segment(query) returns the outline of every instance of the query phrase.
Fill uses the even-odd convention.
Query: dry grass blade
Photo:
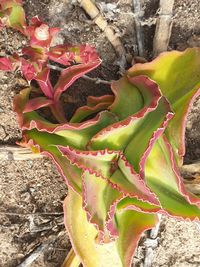
[[[120,39],[115,33],[113,29],[109,26],[106,20],[102,15],[99,10],[94,3],[90,0],[78,0],[78,1],[80,5],[91,18],[96,24],[104,33],[107,38],[110,42],[111,43],[120,59],[120,67],[122,71],[125,69],[126,63],[126,59],[125,55],[126,53],[125,49]]]
[[[79,258],[75,253],[73,249],[73,247],[68,254],[66,258],[61,267],[79,267],[81,262]]]
[[[156,29],[155,34],[153,42],[153,56],[155,57],[162,52],[167,51],[167,49],[169,42],[171,34],[172,25],[173,19],[172,21],[172,16],[173,10],[174,0],[160,0],[160,10],[158,20],[157,18]]]
[[[15,161],[22,160],[29,160],[38,158],[42,158],[44,156],[36,152],[34,155],[30,149],[26,148],[22,148],[18,146],[1,146],[0,149],[0,160],[17,160]]]

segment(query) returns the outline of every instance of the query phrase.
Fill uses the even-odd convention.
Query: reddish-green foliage
[[[142,233],[156,224],[158,213],[189,220],[200,220],[200,198],[187,191],[184,185],[178,169],[181,164],[185,151],[184,137],[186,116],[193,100],[199,94],[200,82],[200,49],[194,48],[181,52],[174,51],[165,53],[150,63],[137,64],[127,71],[125,75],[118,81],[113,81],[111,87],[113,95],[106,95],[99,97],[88,97],[87,105],[77,109],[69,121],[67,121],[61,96],[70,86],[73,82],[98,66],[101,62],[94,49],[87,45],[75,46],[59,45],[51,48],[51,40],[58,29],[49,27],[35,16],[28,27],[23,23],[17,23],[19,28],[29,39],[30,45],[22,50],[22,55],[0,59],[0,69],[9,71],[19,68],[24,76],[29,82],[34,79],[38,84],[37,89],[30,86],[15,97],[14,106],[23,135],[22,145],[28,146],[37,151],[49,156],[55,163],[69,187],[69,194],[64,202],[65,223],[74,249],[84,266],[88,267],[113,266],[130,266],[133,254]],[[48,65],[49,60],[60,64],[64,67],[54,87],[51,83],[49,77],[50,71]],[[44,107],[52,113],[54,123],[43,115],[42,111]],[[6,9],[2,4],[2,10]]]

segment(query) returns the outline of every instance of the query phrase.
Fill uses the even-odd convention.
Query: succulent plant
[[[76,80],[100,65],[101,61],[94,49],[88,45],[63,45],[51,46],[53,35],[58,32],[59,28],[51,28],[37,17],[31,19],[30,26],[26,24],[22,2],[17,0],[0,1],[0,27],[7,26],[21,31],[29,40],[29,46],[22,49],[22,53],[0,58],[0,70],[9,71],[19,69],[28,82],[27,88],[22,90],[14,99],[14,106],[23,136],[20,145],[30,147],[34,153],[40,152],[53,160],[68,186],[68,194],[64,202],[65,223],[72,245],[72,249],[66,261],[65,266],[78,266],[80,262],[87,267],[130,266],[139,240],[143,232],[155,226],[158,221],[158,214],[164,214],[186,220],[200,220],[200,198],[186,190],[178,168],[183,164],[183,157],[185,153],[185,125],[188,112],[193,101],[200,93],[200,48],[192,48],[182,52],[173,51],[164,53],[150,63],[136,64],[125,73],[122,78],[117,81],[113,81],[111,85],[112,95],[89,96],[86,105],[78,108],[68,121],[66,114],[62,95]],[[50,60],[62,65],[63,69],[54,87],[51,82],[49,64]],[[38,86],[32,86],[31,80],[36,80]]]
[[[86,105],[77,109],[70,120],[66,121],[63,105],[60,99],[61,93],[67,90],[74,81],[100,64],[100,60],[96,57],[89,62],[69,67],[63,70],[56,85],[52,88],[48,75],[44,74],[48,69],[41,73],[38,82],[41,89],[41,96],[36,98],[30,98],[31,87],[22,91],[15,99],[15,108],[23,134],[23,144],[52,158],[70,188],[64,206],[66,227],[69,233],[73,248],[79,257],[84,266],[130,266],[135,249],[143,231],[151,228],[156,225],[158,213],[188,220],[200,220],[200,199],[186,190],[179,171],[185,151],[184,135],[187,114],[192,102],[199,92],[200,82],[200,49],[194,48],[181,52],[173,51],[162,54],[156,59],[148,63],[134,65],[119,81],[113,81],[111,87],[113,95],[104,95],[99,97],[89,96]],[[44,106],[49,107],[58,123],[53,123],[37,112]],[[62,114],[63,118],[59,119],[57,114]]]

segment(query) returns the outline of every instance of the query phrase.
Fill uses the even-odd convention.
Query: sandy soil
[[[63,223],[62,202],[67,193],[67,189],[53,164],[48,159],[36,160],[23,162],[5,161],[0,162],[0,266],[11,267],[23,266],[24,260],[34,251],[40,249],[41,255],[28,266],[35,267],[60,266],[69,251],[70,244],[65,232]],[[89,18],[76,3],[76,1],[62,0],[47,0],[43,1],[35,0],[26,0],[25,7],[29,19],[37,14],[52,26],[61,26],[63,30],[56,40],[57,43],[67,42],[72,43],[89,43],[96,46],[103,61],[102,65],[92,76],[110,80],[118,78],[118,73],[117,57],[111,45],[97,26],[93,24]],[[195,223],[182,222],[171,219],[163,218],[159,235],[159,243],[154,253],[153,267],[164,266],[182,267],[195,266],[200,266],[200,245],[199,230]],[[169,46],[169,50],[174,49],[182,50],[190,46],[200,46],[200,31],[199,16],[200,4],[198,0],[175,0],[174,21],[171,40]],[[16,117],[12,110],[12,101],[15,94],[27,85],[18,73],[0,73],[0,144],[14,144],[16,140],[20,140],[21,134],[16,121]],[[102,9],[108,21],[120,36],[129,56],[137,53],[137,47],[135,33],[132,0],[124,0],[102,1],[98,0],[97,2]],[[193,108],[188,117],[186,137],[187,151],[184,161],[189,162],[200,158],[200,97],[194,104]],[[152,43],[155,27],[154,23],[159,0],[142,0],[144,13],[143,17],[146,57],[151,59]],[[0,56],[12,53],[15,49],[19,50],[26,41],[19,33],[4,29],[0,34]],[[87,88],[80,91],[80,84],[76,83],[69,93],[77,99],[78,105],[86,100],[87,94],[99,95],[109,91],[109,87],[81,81],[81,88]],[[142,266],[145,252],[142,242],[134,260],[135,266]],[[72,113],[74,108],[72,104],[70,108]]]

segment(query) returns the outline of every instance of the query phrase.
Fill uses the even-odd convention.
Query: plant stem
[[[84,75],[80,78],[84,78],[83,79],[95,82],[97,84],[104,84],[111,85],[112,82],[110,81],[103,80],[97,77],[98,78],[89,77],[88,75]],[[59,71],[63,71],[64,69],[65,68],[61,68],[61,67],[49,64],[47,66],[51,69]]]
[[[75,253],[72,247],[71,249],[63,263],[61,267],[79,267],[79,266],[81,262],[79,258]]]
[[[125,58],[126,53],[125,49],[120,39],[115,33],[113,29],[109,26],[106,20],[102,15],[94,3],[90,0],[78,0],[78,1],[80,5],[91,18],[99,28],[103,31],[105,35],[112,45],[116,52],[119,57],[120,64],[119,64],[121,73],[122,72],[124,72],[126,65],[126,56]]]
[[[167,51],[168,46],[171,34],[172,25],[173,19],[172,21],[172,16],[173,10],[174,0],[160,0],[160,7],[159,18],[157,19],[156,28],[155,34],[153,42],[153,57],[155,57],[162,52]]]

